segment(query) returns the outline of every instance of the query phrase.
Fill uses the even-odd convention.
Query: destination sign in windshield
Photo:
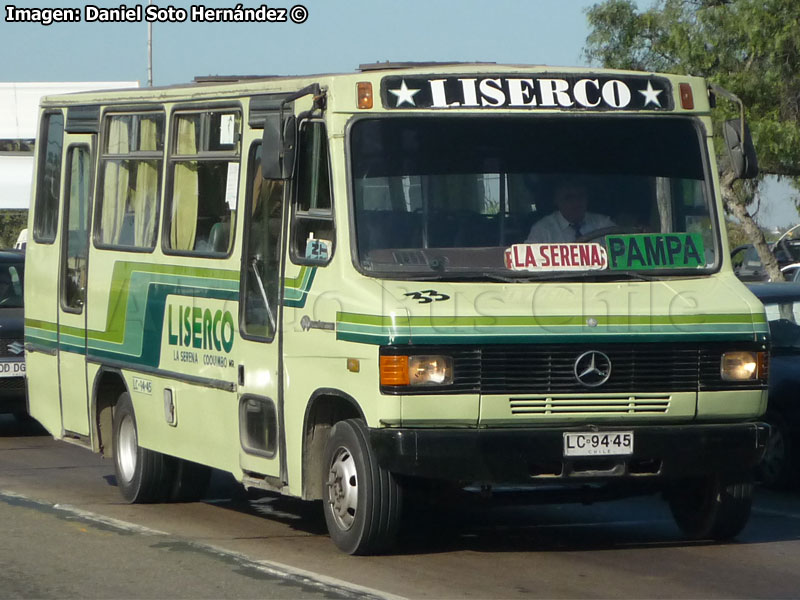
[[[533,243],[515,244],[504,251],[505,268],[516,271],[558,271],[672,269],[699,268],[705,265],[705,252],[702,236],[698,234],[673,233],[669,234],[645,234],[605,236],[606,248],[598,243],[561,243],[545,244]]]

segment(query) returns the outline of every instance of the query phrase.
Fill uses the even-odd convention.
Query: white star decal
[[[397,97],[397,102],[396,107],[399,107],[403,103],[407,102],[413,106],[416,106],[414,99],[414,95],[420,91],[420,89],[409,89],[407,86],[405,81],[403,80],[399,89],[393,90],[387,90]]]
[[[645,99],[644,103],[644,107],[648,106],[651,102],[660,108],[662,106],[658,98],[659,94],[663,92],[663,90],[656,90],[652,87],[652,83],[648,81],[646,90],[638,90],[643,95]]]

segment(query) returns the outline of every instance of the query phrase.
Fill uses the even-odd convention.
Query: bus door
[[[283,235],[284,195],[286,186],[282,180],[263,179],[261,167],[261,141],[254,141],[247,151],[247,184],[241,271],[240,318],[241,344],[238,367],[238,398],[240,445],[240,467],[246,473],[257,473],[265,476],[267,487],[280,488],[285,484],[284,449],[280,443],[283,419],[280,395],[280,349],[278,331],[280,320],[279,294],[281,287],[281,254]]]
[[[60,268],[58,284],[58,372],[63,431],[68,434],[73,433],[86,437],[90,436],[86,355],[87,349],[87,322],[86,318],[87,276],[91,205],[90,195],[93,166],[94,135],[67,133],[64,140],[65,153],[63,198],[64,202]]]

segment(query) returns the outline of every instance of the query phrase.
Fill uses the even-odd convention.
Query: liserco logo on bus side
[[[213,311],[194,306],[175,305],[169,304],[167,310],[168,345],[173,346],[207,350],[230,352],[234,343],[235,327],[233,315],[228,311],[217,310]]]
[[[456,76],[387,76],[381,82],[381,94],[384,107],[391,109],[443,109],[464,108],[497,109],[565,109],[588,110],[669,110],[673,108],[672,88],[669,80],[662,77],[558,74],[543,74],[536,76],[523,74],[471,75],[465,74]]]

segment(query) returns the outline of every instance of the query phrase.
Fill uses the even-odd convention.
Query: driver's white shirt
[[[554,212],[542,218],[533,225],[526,240],[527,243],[561,243],[572,242],[576,240],[575,231],[568,220],[556,209]],[[615,224],[608,216],[596,213],[586,212],[580,225],[581,235],[584,236],[594,231],[614,226]]]

